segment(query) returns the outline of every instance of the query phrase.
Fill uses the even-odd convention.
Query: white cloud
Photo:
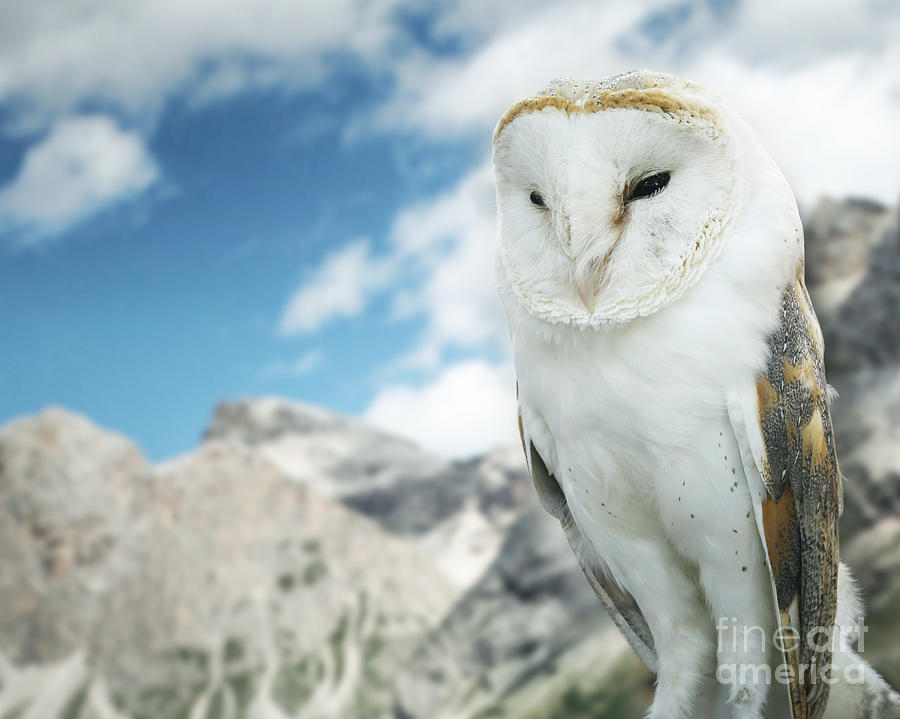
[[[405,290],[395,301],[395,310],[401,314],[424,316],[426,323],[424,334],[417,346],[397,362],[401,367],[432,368],[439,365],[444,350],[453,347],[471,348],[488,343],[505,349],[507,335],[506,322],[497,298],[493,273],[493,257],[496,229],[493,182],[490,166],[486,163],[468,175],[454,188],[428,202],[406,209],[397,216],[391,235],[391,243],[399,257],[414,258],[419,268],[417,285]]]
[[[44,0],[40,2],[0,3],[0,101],[15,99],[19,123],[44,123],[81,106],[85,100],[104,103],[134,117],[154,114],[172,95],[181,94],[191,99],[208,100],[251,87],[282,86],[310,86],[323,81],[330,58],[339,53],[380,65],[396,31],[391,16],[394,0],[335,0],[325,3],[314,0],[190,0],[157,0],[149,3],[142,0]]]
[[[490,12],[486,12],[483,0],[455,0],[455,2],[446,4],[435,21],[434,31],[436,36],[444,39],[451,38],[467,41],[471,44],[491,35],[499,27],[509,29],[529,21],[536,12],[542,12],[546,7],[546,0],[517,0],[513,2],[495,2],[491,4]]]
[[[28,150],[18,174],[11,183],[0,189],[0,225],[11,226],[22,233],[26,241],[34,242],[57,234],[112,204],[138,195],[155,182],[160,174],[155,163],[137,133],[120,129],[111,118],[100,115],[67,118],[58,122],[44,140]]]
[[[294,291],[282,313],[279,325],[281,333],[285,335],[300,335],[314,332],[327,323],[337,318],[355,316],[363,310],[370,294],[386,285],[391,279],[392,271],[388,262],[373,257],[367,241],[357,241],[328,256],[310,278]]]
[[[789,71],[765,66],[748,67],[723,54],[710,53],[692,67],[692,76],[728,99],[756,131],[789,180],[800,202],[809,206],[822,194],[839,197],[864,195],[893,205],[900,194],[900,168],[895,160],[900,154],[900,113],[899,76],[885,71],[884,63],[900,69],[900,52],[892,49],[879,58],[868,58],[861,54],[841,56]]]
[[[325,259],[310,278],[295,290],[281,315],[280,328],[287,335],[310,333],[337,319],[355,316],[365,311],[369,299],[378,292],[391,292],[395,317],[423,317],[426,326],[416,346],[395,361],[395,368],[433,369],[439,366],[448,348],[507,347],[507,326],[496,295],[492,259],[496,232],[493,181],[489,164],[484,164],[462,179],[456,186],[431,200],[403,209],[394,220],[386,252],[376,256],[366,242],[353,242]]]
[[[877,55],[895,45],[900,34],[900,8],[894,0],[843,0],[824,3],[820,0],[793,0],[789,3],[770,2],[740,2],[730,25],[728,45],[732,53],[753,64],[781,66],[809,66],[827,58],[864,51],[871,55]]]
[[[631,30],[652,4],[645,1],[626,4],[587,2],[553,3],[507,24],[495,26],[496,32],[469,55],[461,59],[434,59],[411,55],[399,62],[395,70],[397,81],[393,95],[376,115],[375,126],[387,130],[412,130],[437,140],[459,132],[489,132],[504,110],[516,100],[534,93],[558,76],[577,76],[601,77],[630,67],[618,44],[617,39]]]
[[[300,357],[300,358],[290,365],[290,371],[295,374],[307,374],[316,367],[321,364],[323,358],[321,352],[317,350],[311,350]]]
[[[900,93],[896,39],[900,34],[900,5],[890,0],[852,0],[824,5],[817,0],[740,2],[722,15],[705,2],[676,3],[654,0],[630,3],[577,0],[555,3],[507,2],[494,5],[489,13],[475,0],[460,0],[442,5],[433,25],[436,38],[457,38],[464,50],[460,56],[437,55],[415,42],[396,20],[400,6],[422,13],[422,8],[407,0],[302,0],[210,0],[106,3],[99,0],[49,0],[39,3],[5,3],[0,10],[0,98],[14,122],[43,126],[91,101],[146,121],[175,95],[197,103],[260,87],[320,87],[334,67],[334,57],[353,58],[372,75],[390,79],[391,93],[373,116],[356,118],[356,124],[380,131],[411,131],[439,141],[459,133],[487,134],[504,108],[559,75],[602,76],[641,65],[691,76],[718,87],[731,102],[749,112],[762,137],[786,167],[797,166],[796,176],[806,200],[821,192],[867,194],[884,199],[896,195],[897,174],[887,167],[900,142],[896,131]],[[659,38],[645,32],[647,18],[682,7],[684,17]]]
[[[147,135],[161,110],[176,96],[191,107],[252,89],[321,87],[336,65],[349,58],[374,71],[382,70],[404,42],[392,12],[400,0],[335,0],[326,4],[310,0],[206,0],[146,2],[131,0],[110,3],[99,0],[48,0],[36,3],[0,3],[0,133],[39,133],[52,128],[46,140],[30,149],[19,177],[0,196],[1,227],[27,233],[24,242],[58,234],[109,204],[138,193],[157,180],[158,171],[137,133],[121,131],[109,117],[121,117]],[[86,106],[103,109],[104,115],[78,117]]]
[[[494,32],[475,18],[467,1],[449,15],[446,25],[463,32],[467,26],[482,41],[462,58],[446,59],[408,55],[397,62],[395,91],[376,112],[371,126],[387,131],[411,132],[439,142],[463,134],[487,137],[502,112],[516,100],[533,93],[558,76],[602,77],[637,67],[648,67],[689,77],[712,87],[746,116],[789,177],[803,203],[811,203],[821,194],[870,196],[893,204],[900,189],[900,176],[895,159],[900,152],[900,54],[895,43],[900,34],[900,4],[885,1],[860,0],[824,5],[813,0],[790,3],[756,0],[741,3],[721,18],[706,3],[694,2],[682,22],[670,23],[660,39],[642,30],[648,18],[675,6],[671,3],[556,3],[495,25]]]
[[[49,0],[39,3],[5,3],[0,10],[0,102],[5,104],[7,121],[41,128],[91,102],[146,122],[175,95],[197,104],[257,87],[320,87],[334,68],[334,57],[354,58],[374,76],[390,79],[391,92],[375,114],[355,121],[381,132],[406,131],[442,141],[459,133],[476,133],[485,138],[505,107],[559,75],[603,76],[636,66],[651,66],[693,77],[712,85],[745,113],[809,203],[820,193],[868,195],[894,201],[900,181],[892,159],[900,148],[900,133],[895,132],[900,114],[900,57],[895,41],[900,33],[900,5],[889,0],[850,0],[825,6],[816,0],[740,2],[722,19],[704,2],[689,3],[688,20],[674,25],[663,39],[651,38],[642,28],[648,17],[676,6],[662,0],[632,2],[499,3],[489,14],[475,0],[458,0],[442,6],[435,20],[434,35],[458,38],[465,51],[452,58],[417,45],[396,20],[397,7],[421,8],[405,0],[337,0],[325,4],[311,0],[212,0],[106,3],[99,0]]]
[[[302,376],[309,374],[323,363],[324,356],[321,350],[317,349],[313,349],[304,353],[296,360],[289,362],[278,361],[270,363],[263,368],[260,374],[265,377]]]
[[[493,366],[483,361],[470,361],[447,367],[429,384],[420,388],[400,384],[386,387],[380,391],[364,414],[365,419],[389,432],[410,438],[426,448],[447,457],[460,458],[475,455],[498,445],[517,442],[515,383],[512,367],[508,365]]]

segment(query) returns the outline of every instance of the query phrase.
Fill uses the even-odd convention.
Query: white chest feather
[[[511,322],[523,419],[530,428],[535,446],[562,487],[575,521],[623,587],[641,579],[634,576],[631,547],[636,540],[666,544],[691,563],[702,563],[709,553],[721,553],[723,540],[737,553],[737,567],[756,560],[757,535],[738,449],[727,417],[727,390],[760,368],[766,330],[760,323],[760,303],[743,296],[715,270],[678,302],[653,316],[611,330],[556,326],[548,337],[527,314],[512,312]]]

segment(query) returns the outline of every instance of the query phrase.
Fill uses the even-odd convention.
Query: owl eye
[[[530,201],[536,206],[542,208],[547,208],[546,203],[543,196],[537,191],[532,191],[530,194]]]
[[[670,172],[663,171],[644,177],[631,189],[626,198],[626,202],[632,200],[645,198],[653,196],[665,189],[670,179]]]

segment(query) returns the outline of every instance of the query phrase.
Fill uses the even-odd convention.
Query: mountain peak
[[[321,408],[276,397],[259,397],[218,403],[210,425],[204,434],[204,441],[223,440],[235,442],[258,449],[267,459],[292,478],[309,482],[328,495],[343,496],[360,490],[395,484],[400,478],[432,476],[445,470],[448,463],[420,448],[409,440],[386,434],[364,423]]]

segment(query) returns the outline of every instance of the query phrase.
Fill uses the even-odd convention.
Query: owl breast
[[[524,315],[519,332],[514,321],[513,341],[523,418],[531,427],[536,448],[561,486],[576,524],[621,585],[631,590],[636,583],[647,581],[644,570],[634,567],[635,543],[659,546],[650,550],[673,572],[688,573],[727,547],[737,568],[762,562],[752,505],[738,447],[727,415],[727,391],[762,366],[765,333],[757,323],[741,320],[755,313],[752,304],[713,276],[679,302],[651,317],[606,331],[559,327],[552,338],[533,331]]]

